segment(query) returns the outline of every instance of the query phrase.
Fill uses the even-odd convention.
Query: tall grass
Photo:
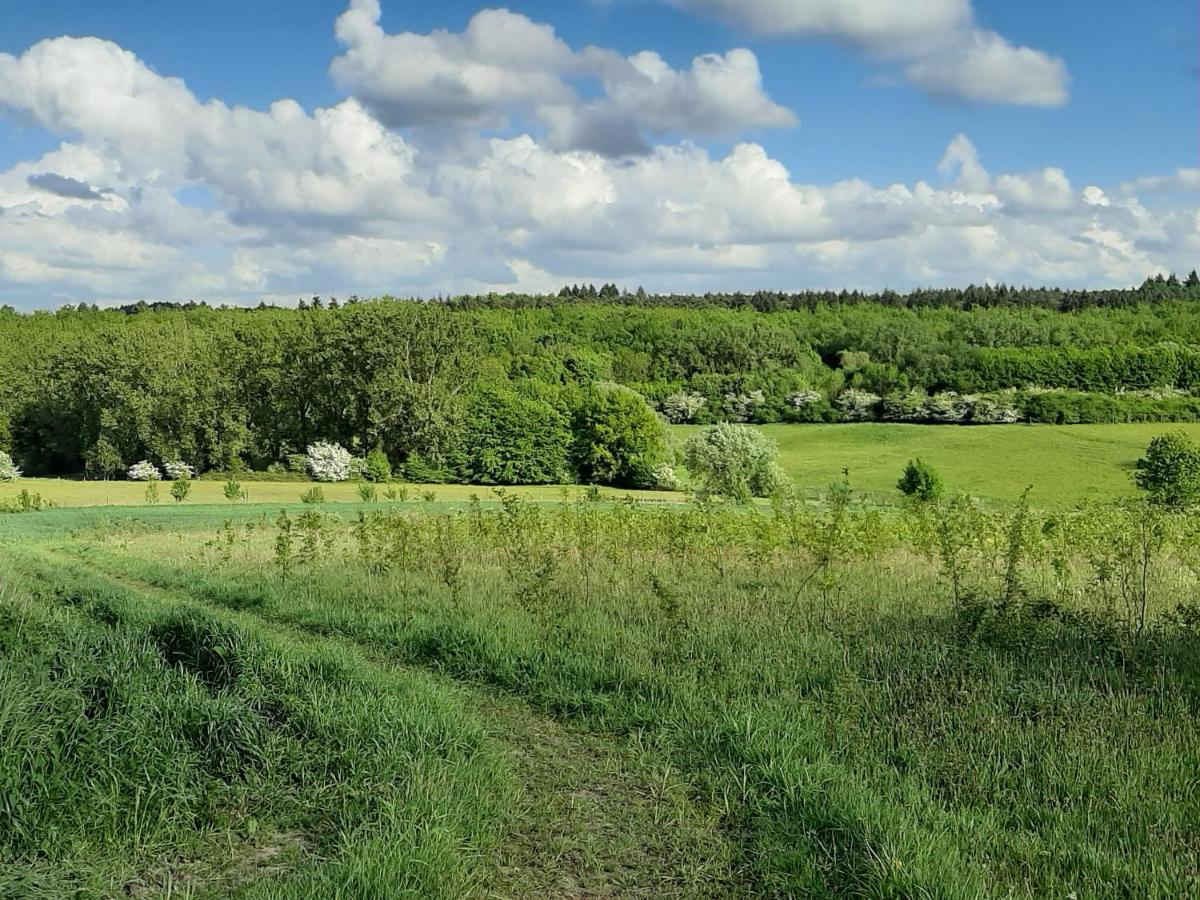
[[[753,891],[778,896],[1186,896],[1200,891],[1197,862],[1200,660],[1192,567],[1197,532],[1187,517],[1164,517],[1138,506],[1103,506],[1063,515],[990,510],[962,501],[895,517],[842,498],[820,507],[782,501],[769,513],[739,511],[707,502],[673,510],[580,501],[539,508],[508,497],[498,508],[475,503],[455,512],[367,511],[355,522],[320,513],[240,524],[210,540],[185,531],[111,529],[58,542],[55,551],[126,584],[186,595],[214,616],[236,615],[243,629],[285,627],[350,641],[369,652],[522,697],[538,708],[607,734],[631,735],[693,780],[704,802],[718,810]],[[1161,530],[1162,541],[1138,542],[1146,527]]]
[[[476,850],[491,841],[510,788],[480,726],[446,691],[420,675],[381,672],[348,648],[311,648],[228,614],[150,598],[74,567],[27,556],[0,604],[0,897],[226,896],[244,890],[252,897],[335,896],[332,884],[352,895],[461,897],[477,883]]]

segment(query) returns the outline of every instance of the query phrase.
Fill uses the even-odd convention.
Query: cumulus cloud
[[[310,111],[287,99],[260,110],[199,101],[182,81],[156,73],[127,51],[103,40],[61,38],[36,45],[20,56],[0,55],[0,103],[62,138],[59,148],[0,173],[0,300],[190,298],[248,302],[312,294],[437,293],[499,289],[543,289],[563,282],[615,280],[656,290],[909,286],[995,280],[1083,285],[1129,285],[1156,271],[1190,269],[1200,251],[1200,232],[1193,195],[1200,178],[1193,169],[1109,187],[1075,184],[1055,166],[1028,172],[992,172],[967,136],[955,135],[925,181],[877,185],[858,178],[815,184],[751,141],[719,153],[688,142],[652,143],[657,121],[668,134],[699,127],[685,118],[709,103],[719,110],[750,103],[758,83],[757,65],[736,51],[675,71],[651,53],[628,58],[603,50],[568,51],[592,66],[603,92],[585,104],[539,99],[551,127],[500,138],[469,131],[445,147],[403,137],[387,127],[364,98]],[[622,136],[618,127],[585,140],[556,132],[586,124],[589,115],[632,124],[643,153],[619,158],[586,146]],[[374,35],[378,18],[367,12],[338,24],[344,34]],[[760,105],[760,117],[781,115]]]
[[[392,127],[460,124],[499,128],[515,116],[526,116],[547,126],[553,146],[617,155],[647,152],[648,144],[642,134],[697,136],[730,135],[749,129],[789,127],[797,123],[795,114],[773,102],[764,91],[756,56],[745,48],[697,57],[688,70],[675,70],[651,50],[628,57],[595,46],[573,51],[550,27],[504,9],[486,9],[476,14],[461,33],[446,32],[386,34],[379,23],[381,12],[378,0],[354,0],[338,20],[335,32],[346,51],[330,65],[335,81],[367,105],[380,120]],[[597,82],[603,95],[597,100],[581,100],[576,82]]]
[[[1069,78],[1064,61],[1043,51],[1015,45],[1000,35],[979,25],[969,0],[723,0],[665,0],[673,6],[695,13],[713,16],[764,35],[826,38],[853,46],[880,62],[899,66],[910,81],[929,92],[974,102],[1034,106],[1060,106],[1067,102]]]

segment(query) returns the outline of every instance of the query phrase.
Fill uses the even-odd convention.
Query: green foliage
[[[85,470],[88,478],[107,480],[118,477],[125,470],[125,465],[116,447],[106,437],[101,436],[85,455]]]
[[[12,500],[0,502],[0,513],[20,513],[39,512],[44,509],[52,507],[54,504],[48,500],[44,499],[40,493],[30,491],[23,488]]]
[[[368,481],[375,483],[387,483],[391,481],[393,473],[391,463],[386,453],[381,448],[376,448],[367,455],[362,470],[362,477]]]
[[[443,461],[437,461],[420,453],[413,453],[404,462],[402,466],[404,477],[410,482],[420,484],[431,484],[452,483],[458,481],[458,474],[449,464]]]
[[[572,435],[568,418],[548,403],[522,396],[513,390],[489,386],[480,389],[468,400],[460,447],[455,455],[462,480],[471,483],[510,485],[566,483],[575,480],[569,470]]]
[[[378,487],[374,484],[369,482],[365,482],[358,485],[357,489],[358,495],[361,501],[367,503],[373,503],[378,501]]]
[[[147,482],[143,497],[145,503],[151,505],[159,503],[160,497],[157,480],[151,480]]]
[[[944,487],[941,477],[934,468],[920,459],[920,457],[909,461],[897,485],[898,490],[906,496],[924,502],[934,502],[942,498],[944,494]]]
[[[170,492],[173,499],[178,503],[185,501],[190,494],[192,489],[192,484],[191,479],[185,477],[173,480]]]
[[[685,446],[686,465],[693,479],[703,490],[742,502],[754,497],[770,496],[787,483],[777,464],[778,449],[774,442],[760,431],[743,425],[721,424],[708,428],[691,438]]]
[[[1145,491],[1153,502],[1171,508],[1181,508],[1193,506],[1200,502],[1200,447],[1183,432],[1174,432],[1155,437],[1148,446],[1145,457],[1137,461],[1134,477],[1138,487]]]
[[[312,505],[321,504],[325,503],[325,497],[323,489],[319,486],[314,486],[302,493],[300,499],[302,503]]]
[[[243,501],[248,499],[248,491],[236,477],[231,475],[224,484],[223,489],[223,493],[226,499],[231,502]]]
[[[666,429],[639,393],[618,385],[604,384],[586,392],[574,417],[575,442],[574,459],[582,481],[624,487],[641,487],[654,486],[656,468],[668,460]]]
[[[352,448],[382,448],[390,459],[442,471],[456,468],[474,386],[484,384],[571,414],[606,379],[636,390],[674,421],[701,424],[743,420],[755,423],[875,420],[975,424],[1027,421],[1061,424],[1200,420],[1200,288],[1163,278],[1129,291],[1078,292],[986,286],[956,291],[921,290],[909,295],[842,293],[658,296],[581,290],[563,297],[488,296],[428,304],[387,300],[305,309],[218,310],[205,307],[135,306],[126,311],[63,310],[53,315],[5,315],[0,332],[0,447],[20,458],[27,474],[112,477],[121,461],[186,459],[199,470],[235,471],[244,462],[261,469],[321,440]],[[609,461],[583,459],[601,481]],[[365,476],[381,484],[380,464]]]

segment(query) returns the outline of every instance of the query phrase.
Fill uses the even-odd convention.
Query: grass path
[[[240,622],[252,632],[257,628],[294,638],[349,647],[366,662],[392,670],[416,670],[451,687],[501,748],[518,786],[518,799],[502,841],[488,853],[480,895],[491,900],[521,900],[532,897],[583,900],[594,898],[718,898],[743,896],[733,869],[733,848],[722,833],[720,818],[694,799],[695,790],[680,774],[633,738],[596,734],[558,720],[503,692],[383,657],[348,638],[320,635],[302,627],[244,612],[235,612],[203,598],[137,579],[91,560],[88,569],[118,587],[167,603],[186,602]],[[59,549],[38,554],[48,565],[78,563]]]

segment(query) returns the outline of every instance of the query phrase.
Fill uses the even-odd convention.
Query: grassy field
[[[823,490],[848,468],[855,488],[879,498],[895,498],[895,484],[908,460],[918,456],[935,467],[942,475],[950,491],[960,491],[991,500],[1014,501],[1028,485],[1034,485],[1033,502],[1046,506],[1133,495],[1132,468],[1155,435],[1179,429],[1200,440],[1200,424],[1168,425],[1159,424],[1055,426],[1046,425],[959,427],[889,424],[766,426],[762,429],[779,444],[781,466],[803,491]],[[696,429],[682,426],[675,430],[679,442]]]
[[[942,528],[955,567],[929,552],[927,520],[882,518],[868,507],[785,506],[760,514],[701,504],[641,507],[580,501],[547,506],[509,499],[504,505],[292,508],[165,506],[133,510],[64,509],[0,518],[0,897],[380,897],[1181,897],[1199,892],[1200,612],[1195,606],[1200,538],[1186,519],[1155,522],[1170,535],[1143,565],[1135,537],[1145,523],[1111,508],[1065,518],[956,506]],[[1129,593],[1144,583],[1144,617]]]
[[[964,492],[993,501],[1013,501],[1028,485],[1034,485],[1033,502],[1041,506],[1067,505],[1090,499],[1107,499],[1135,494],[1130,473],[1152,437],[1170,430],[1182,430],[1200,440],[1200,425],[1125,425],[938,427],[888,424],[820,426],[766,426],[762,429],[778,443],[782,468],[803,492],[822,492],[848,468],[855,488],[876,500],[895,501],[895,484],[907,460],[919,456],[940,470],[951,492]],[[0,484],[0,504],[11,499],[22,489],[39,492],[45,498],[63,507],[144,505],[145,484],[118,481],[96,482],[27,478],[18,484]],[[246,482],[250,502],[274,505],[297,502],[309,485],[302,482],[253,482]],[[489,488],[458,485],[409,485],[407,490],[412,501],[431,493],[438,502],[465,502],[474,494],[490,497]],[[202,480],[194,483],[188,504],[226,504],[222,482]],[[354,484],[323,485],[327,502],[348,503],[360,500]],[[551,501],[562,499],[563,487],[530,487],[511,490],[530,500]],[[642,500],[680,500],[682,496],[664,492],[633,492]],[[676,427],[671,430],[675,443],[680,446],[696,428]],[[171,504],[167,485],[160,487],[161,503]],[[605,497],[620,498],[631,492],[604,490]],[[566,488],[576,497],[579,487]]]

